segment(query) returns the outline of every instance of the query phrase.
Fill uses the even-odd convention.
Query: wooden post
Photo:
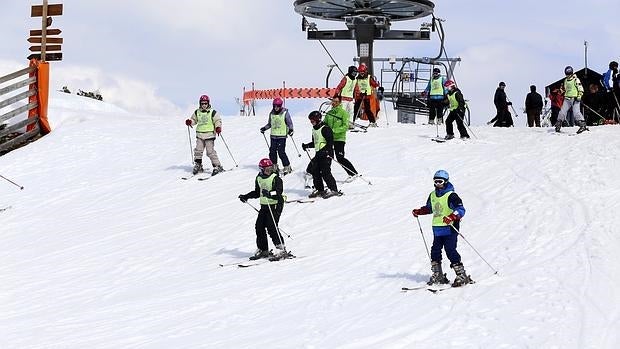
[[[42,13],[42,27],[41,48],[41,61],[44,62],[46,61],[46,44],[47,13],[48,0],[43,0]]]

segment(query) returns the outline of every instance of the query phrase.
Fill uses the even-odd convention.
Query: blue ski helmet
[[[445,181],[449,181],[449,175],[447,171],[443,170],[438,170],[434,175],[433,179],[444,179]]]

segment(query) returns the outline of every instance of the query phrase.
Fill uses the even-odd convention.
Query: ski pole
[[[341,163],[336,160],[338,159],[332,158],[333,162],[334,161],[342,167],[345,171],[350,172],[355,172],[348,168],[344,165]],[[367,185],[372,185],[372,183],[368,180],[367,180],[358,172],[357,171],[357,175],[363,180],[369,184]]]
[[[385,99],[383,99],[382,103],[383,102],[384,112],[386,119],[387,125],[389,128],[389,119],[386,106]]]
[[[273,223],[276,229],[276,231],[280,239],[280,241],[283,247],[283,249],[288,255],[288,252],[286,248],[286,244],[285,243],[278,224],[275,219],[275,217],[271,208],[271,205],[268,204],[267,206],[269,210],[272,220]]]
[[[268,148],[269,150],[270,148],[269,142],[268,142],[266,137],[264,133],[262,133],[263,136],[265,141]]]
[[[418,216],[414,217],[416,218],[419,228],[426,250],[428,256],[430,261],[432,261],[428,247],[427,243],[426,242],[422,228],[420,223],[419,218]]]
[[[7,178],[2,175],[0,175],[0,177],[14,185],[20,188],[21,191],[22,189],[23,191],[24,187]]]
[[[221,138],[225,145],[228,151],[228,152],[236,166],[234,167],[238,167],[238,165],[233,156],[224,138],[222,134],[220,134],[219,137]]]
[[[290,239],[292,240],[293,238],[283,230],[282,229],[278,227],[279,228],[279,232],[285,235]],[[259,210],[251,204],[250,203],[246,201],[245,203],[255,210],[257,212],[259,212]]]
[[[308,150],[306,149],[303,150],[306,152],[306,153],[309,159],[312,160],[311,156],[310,155]]]
[[[494,274],[498,274],[498,271],[489,264],[475,248],[460,232],[458,229],[457,230],[451,222],[450,225],[455,231],[456,231],[458,235],[462,237],[465,242],[475,251],[478,255],[494,272]]]
[[[191,139],[191,134],[190,127],[188,124],[187,128],[188,132],[188,137],[190,149],[190,153],[191,163],[195,162],[194,161],[193,147]]]
[[[293,143],[295,148],[299,158],[300,156],[301,158],[301,155],[299,151],[295,141],[293,137],[291,135],[290,137]]]

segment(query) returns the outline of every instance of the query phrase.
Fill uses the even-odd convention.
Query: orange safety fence
[[[277,97],[284,98],[327,98],[332,97],[336,90],[332,88],[279,88],[281,89],[257,90],[244,91],[243,98],[244,103],[248,104],[250,101],[258,99],[273,99]]]

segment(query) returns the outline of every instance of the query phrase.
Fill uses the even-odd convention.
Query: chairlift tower
[[[434,2],[426,0],[295,0],[293,9],[302,16],[302,30],[307,31],[309,40],[356,40],[359,61],[366,64],[369,70],[369,74],[373,75],[373,40],[430,40],[430,28],[423,25],[419,31],[397,30],[390,30],[391,22],[417,19],[425,17],[433,14]],[[307,22],[306,17],[325,20],[346,22],[347,30],[318,30],[316,24]]]

